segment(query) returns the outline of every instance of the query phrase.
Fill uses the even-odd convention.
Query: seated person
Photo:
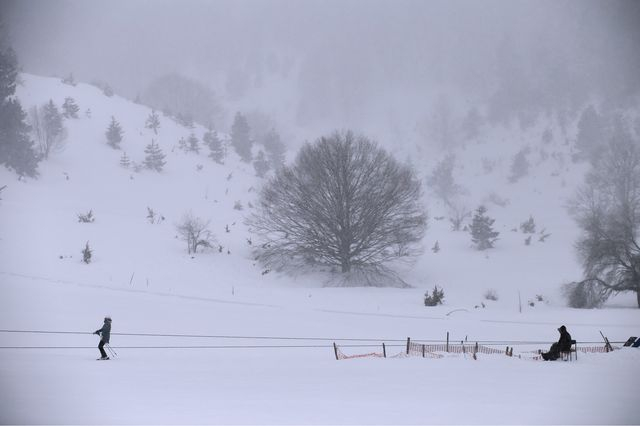
[[[571,348],[572,340],[571,335],[567,332],[566,328],[563,324],[558,330],[560,333],[560,337],[557,343],[553,343],[549,351],[541,354],[542,358],[546,361],[547,360],[555,360],[559,357],[561,352],[565,351],[569,351]]]

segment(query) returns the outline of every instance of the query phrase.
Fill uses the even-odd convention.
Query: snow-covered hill
[[[163,116],[158,134],[143,126],[151,110],[84,84],[69,87],[54,79],[24,74],[17,94],[24,108],[73,97],[80,107],[80,118],[64,121],[69,134],[64,148],[40,164],[40,178],[21,182],[9,170],[0,170],[0,185],[6,185],[0,205],[0,330],[94,331],[106,313],[114,317],[114,332],[254,336],[250,339],[180,339],[114,335],[112,343],[121,356],[111,364],[88,363],[97,353],[92,335],[28,335],[0,332],[0,346],[73,346],[79,349],[32,350],[0,349],[0,381],[5,396],[0,411],[0,422],[95,423],[553,423],[622,423],[634,421],[631,408],[638,387],[625,377],[640,361],[640,351],[581,355],[579,363],[540,363],[518,358],[487,357],[472,365],[467,358],[334,361],[331,341],[341,338],[368,338],[377,346],[385,339],[442,339],[450,331],[452,340],[542,341],[541,348],[557,338],[556,328],[563,323],[580,342],[599,342],[601,329],[615,342],[637,334],[640,318],[633,295],[612,298],[606,310],[576,310],[565,308],[559,285],[582,274],[572,249],[578,230],[564,208],[585,170],[571,163],[570,148],[560,136],[545,145],[539,138],[546,125],[526,131],[492,129],[480,140],[456,151],[456,181],[467,193],[459,199],[471,210],[485,203],[500,235],[495,249],[482,252],[471,247],[469,232],[451,232],[446,207],[427,191],[430,221],[422,256],[399,271],[414,288],[324,288],[324,274],[291,276],[263,270],[252,258],[249,232],[243,221],[262,184],[250,164],[242,163],[231,149],[224,166],[210,160],[203,145],[199,154],[182,152],[177,141],[193,132],[201,141],[205,128],[188,129]],[[215,248],[190,256],[174,226],[188,210],[209,222],[217,241]],[[140,346],[265,344],[258,336],[319,337],[327,339],[300,341],[319,347],[256,349],[134,349]],[[154,138],[167,156],[164,172],[133,171],[118,165],[123,151],[138,164],[144,159],[144,147]],[[514,154],[529,145],[531,173],[513,184],[507,179]],[[107,146],[105,132],[113,115],[125,130],[120,151]],[[423,305],[423,293],[437,284],[445,290],[445,305],[429,309]],[[533,215],[539,230],[528,246],[518,226]],[[434,157],[428,162],[413,165],[425,179],[441,158]],[[83,264],[81,252],[87,240],[94,253],[91,264]],[[77,216],[93,210],[95,223],[79,223]],[[147,219],[148,207],[165,219],[152,223]],[[486,301],[483,294],[493,288],[499,300]],[[345,352],[364,353],[374,349],[349,347]],[[551,235],[543,242],[537,240],[542,228]],[[441,249],[437,254],[430,250],[437,240]],[[602,403],[584,405],[585,400]]]

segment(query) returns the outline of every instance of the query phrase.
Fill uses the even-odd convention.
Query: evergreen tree
[[[155,110],[152,110],[152,111],[146,121],[145,127],[149,129],[152,129],[157,136],[157,130],[161,127],[160,126],[159,116]]]
[[[120,125],[112,115],[110,124],[106,132],[107,143],[114,149],[119,149],[120,142],[122,141],[123,135],[123,131]]]
[[[514,183],[524,176],[528,175],[530,165],[527,156],[531,150],[528,147],[521,150],[514,156],[513,161],[511,167],[511,173],[509,177],[509,182]]]
[[[285,161],[285,154],[286,150],[284,145],[281,141],[279,134],[273,129],[265,135],[263,143],[271,166],[274,170],[284,165]]]
[[[231,142],[242,161],[250,162],[252,158],[251,148],[252,146],[252,141],[250,138],[250,129],[246,119],[240,112],[237,112],[234,119],[231,130]]]
[[[78,114],[79,108],[74,99],[70,97],[66,97],[64,102],[62,106],[63,112],[63,117],[68,119],[69,118],[77,119],[78,118]]]
[[[498,239],[499,232],[493,230],[492,226],[495,221],[496,220],[484,215],[488,210],[482,205],[477,208],[470,227],[470,232],[472,237],[472,241],[478,250],[484,250],[493,247],[494,242]]]
[[[73,86],[76,86],[76,83],[74,77],[72,73],[69,73],[69,75],[61,80],[62,83],[65,84]]]
[[[41,153],[44,158],[48,158],[50,153],[57,148],[61,147],[64,137],[63,118],[57,107],[51,99],[49,102],[42,107],[41,120],[39,119],[35,120],[34,126],[38,127],[41,146]]]
[[[605,144],[605,120],[598,113],[592,105],[585,109],[581,115],[577,126],[578,130],[576,138],[576,147],[580,154],[580,159],[589,159],[596,155],[598,149]]]
[[[90,249],[88,241],[87,242],[84,249],[82,250],[83,260],[84,263],[88,264],[91,262],[92,254],[92,250]]]
[[[197,137],[196,137],[194,133],[191,133],[187,141],[187,150],[193,152],[197,154],[199,153],[199,141]]]
[[[146,168],[154,170],[158,172],[162,171],[163,167],[166,163],[164,160],[165,156],[160,148],[153,139],[150,144],[146,146],[145,151],[146,156],[144,161],[144,165]]]
[[[216,130],[209,130],[204,134],[203,138],[203,142],[209,147],[210,151],[209,157],[216,162],[220,164],[224,164],[224,159],[226,155],[225,148],[222,142],[218,136]]]
[[[120,160],[120,165],[123,167],[128,169],[129,168],[131,164],[130,159],[127,155],[126,152],[123,152],[123,153]]]
[[[269,164],[266,159],[263,151],[259,151],[253,163],[254,168],[258,177],[264,178],[266,174],[270,168]]]
[[[13,170],[19,175],[33,177],[37,176],[37,166],[39,159],[32,140],[29,136],[30,127],[26,122],[26,115],[17,99],[13,96],[15,92],[17,75],[17,62],[14,51],[10,48],[6,50],[0,50],[0,163]]]

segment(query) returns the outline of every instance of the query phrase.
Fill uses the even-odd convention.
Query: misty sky
[[[158,77],[175,71],[209,84],[223,98],[240,101],[247,93],[233,94],[229,89],[240,76],[255,87],[278,80],[272,101],[295,104],[297,118],[338,112],[343,116],[359,116],[365,104],[381,104],[390,99],[405,99],[412,105],[445,89],[462,95],[467,101],[487,98],[502,85],[508,92],[526,86],[528,99],[562,92],[573,98],[593,92],[616,98],[640,92],[640,1],[448,1],[374,0],[156,1],[2,0],[2,17],[23,69],[34,74],[63,76],[72,71],[79,81],[104,80],[120,94],[133,98]]]

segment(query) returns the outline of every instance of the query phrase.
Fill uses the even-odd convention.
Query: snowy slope
[[[636,421],[631,408],[639,387],[626,377],[640,363],[640,352],[631,349],[608,354],[581,354],[578,363],[547,363],[501,356],[482,357],[477,361],[457,356],[440,359],[360,359],[335,362],[331,343],[338,338],[368,338],[378,347],[384,340],[442,340],[449,331],[453,340],[543,341],[515,351],[544,348],[558,337],[555,329],[563,323],[580,342],[600,342],[599,329],[616,342],[638,334],[640,315],[631,294],[614,298],[604,310],[575,310],[566,308],[559,292],[560,283],[580,277],[580,268],[572,250],[577,231],[564,206],[585,172],[571,164],[569,147],[559,138],[543,149],[554,155],[542,161],[539,127],[528,132],[495,130],[483,140],[457,151],[456,181],[468,191],[464,198],[470,210],[485,202],[501,235],[495,249],[483,253],[472,249],[469,233],[450,231],[445,207],[429,194],[426,199],[431,217],[423,256],[400,270],[413,289],[323,288],[327,276],[267,273],[254,263],[243,218],[261,185],[251,166],[241,163],[232,151],[224,166],[207,159],[207,147],[198,154],[179,151],[177,141],[193,132],[162,116],[158,135],[143,127],[150,110],[82,83],[72,88],[54,79],[25,75],[17,93],[25,109],[52,99],[58,106],[70,95],[81,108],[80,119],[64,121],[69,133],[65,149],[40,164],[40,179],[20,182],[7,170],[0,170],[0,184],[7,184],[0,207],[0,329],[91,332],[107,313],[114,318],[114,332],[254,336],[250,339],[192,338],[159,338],[114,335],[112,343],[120,356],[111,363],[96,363],[96,337],[89,334],[50,335],[0,332],[0,346],[67,346],[79,349],[0,349],[0,381],[4,397],[0,407],[0,423],[103,423],[628,423]],[[175,225],[188,210],[211,222],[211,229],[222,248],[188,256],[185,243],[176,237]],[[167,155],[164,172],[133,172],[118,165],[123,150],[137,163],[153,137]],[[276,345],[317,345],[313,348],[227,349],[144,349],[139,346],[264,345],[259,336],[316,337],[322,340],[266,341]],[[511,158],[522,146],[531,145],[530,159],[537,170],[515,184],[507,182]],[[552,236],[525,247],[523,233],[510,231],[531,216]],[[124,126],[122,151],[109,148],[104,135],[112,115]],[[424,308],[422,294],[437,284],[445,289],[445,306]],[[81,251],[88,240],[94,252],[92,264],[81,263]],[[440,159],[434,156],[429,163],[414,164],[424,178]],[[481,159],[490,151],[497,167],[485,174]],[[95,223],[78,223],[76,215],[93,209]],[[148,206],[166,219],[153,225],[146,219]],[[488,288],[496,289],[500,300],[488,303],[482,296]],[[503,208],[491,202],[491,193],[508,200]],[[367,353],[373,348],[344,348],[345,353]],[[436,254],[429,250],[437,239],[442,250]],[[559,383],[557,392],[547,392],[550,383]],[[540,293],[545,301],[527,305]],[[204,129],[197,127],[192,131],[201,139]],[[238,200],[245,210],[233,209]],[[90,107],[91,118],[82,113]]]

